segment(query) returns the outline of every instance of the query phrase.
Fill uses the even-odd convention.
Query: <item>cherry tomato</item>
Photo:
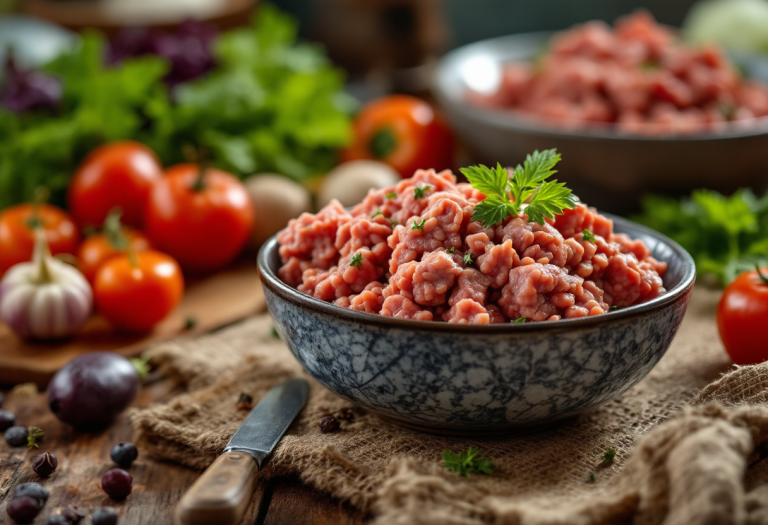
[[[117,247],[108,234],[102,233],[98,233],[89,237],[83,241],[78,252],[78,258],[80,262],[80,270],[89,282],[93,284],[97,271],[105,262],[113,257],[124,254],[126,250]],[[151,249],[151,244],[144,234],[135,230],[125,227],[123,233],[130,244],[131,249],[135,252],[141,252]]]
[[[34,228],[35,224],[35,211],[37,206],[37,219],[44,230],[52,255],[63,253],[75,254],[78,248],[79,236],[78,228],[73,220],[66,212],[55,206],[43,203],[35,204],[19,204],[0,211],[0,275],[13,265],[31,260],[35,242]]]
[[[148,237],[157,248],[175,257],[185,270],[200,273],[210,272],[224,267],[237,256],[249,240],[254,223],[254,211],[247,191],[243,184],[233,176],[218,169],[208,168],[201,179],[200,167],[194,164],[180,164],[167,169],[165,176],[154,184],[146,208],[145,222]]]
[[[106,144],[92,151],[80,166],[70,184],[68,195],[68,207],[80,226],[100,227],[110,211],[117,206],[122,210],[122,219],[124,224],[141,228],[147,196],[153,183],[162,176],[162,167],[153,151],[139,142],[123,141]]]
[[[768,323],[768,267],[762,270],[745,272],[736,278],[726,289],[718,305],[717,318],[719,332],[722,341],[733,362],[740,365],[755,364],[768,360],[768,336],[766,330]]]
[[[454,141],[453,134],[441,118],[437,116],[429,104],[417,98],[404,95],[394,95],[378,99],[365,106],[355,119],[353,125],[353,144],[342,152],[342,160],[373,159],[388,163],[405,178],[411,177],[417,169],[448,169],[452,167]]]
[[[94,296],[98,310],[116,328],[133,332],[145,332],[150,330],[172,312],[182,298],[184,287],[184,282],[180,267],[172,257],[156,251],[151,250],[135,253],[133,263],[129,254],[118,255],[106,261],[97,272],[94,283]]]

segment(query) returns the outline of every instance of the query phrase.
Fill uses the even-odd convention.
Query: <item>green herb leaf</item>
[[[596,482],[596,476],[594,472],[590,472],[587,478],[587,483],[592,484]]]
[[[617,305],[612,305],[609,307],[609,311],[616,311],[620,309],[621,308]]]
[[[28,430],[27,445],[29,449],[35,448],[39,448],[39,443],[45,435],[45,432],[41,428],[34,426],[30,426]]]
[[[447,252],[445,253],[453,254],[455,251],[455,247],[450,247],[445,250]]]
[[[393,228],[399,224],[399,222],[395,220],[393,220],[392,222],[391,220],[391,225]]]
[[[527,317],[526,316],[522,316],[513,320],[512,323],[517,324],[523,324],[527,321]]]
[[[461,476],[468,477],[473,473],[487,475],[492,474],[495,468],[494,464],[490,459],[479,456],[479,450],[470,447],[466,450],[457,454],[449,450],[443,451],[442,455],[444,467],[449,470]]]
[[[373,219],[379,215],[384,216],[383,212],[380,210],[378,210],[378,211],[373,214],[372,214],[370,218]]]
[[[473,256],[470,252],[468,252],[464,254],[463,259],[464,264],[468,266],[473,264],[474,263]]]
[[[425,194],[424,192],[430,190],[432,186],[428,185],[424,185],[426,186],[418,186],[414,188],[414,198],[417,199],[424,198]]]
[[[275,326],[274,325],[270,327],[270,336],[276,339],[280,339],[280,336]]]
[[[608,448],[605,452],[603,456],[603,463],[606,464],[613,464],[615,459],[616,453],[615,449],[611,448]]]
[[[197,318],[193,316],[187,316],[185,319],[184,329],[187,330],[191,330],[195,328],[197,326],[198,322]]]
[[[350,267],[361,267],[362,265],[362,254],[358,252],[353,255],[350,261]]]
[[[426,220],[427,219],[421,219],[421,222],[419,222],[419,219],[415,219],[411,227],[412,230],[423,230]]]
[[[527,201],[525,211],[530,221],[544,224],[545,218],[553,219],[555,215],[562,213],[564,209],[570,209],[576,206],[577,200],[565,185],[556,181],[545,182],[547,178],[557,172],[553,168],[561,158],[555,149],[540,151],[535,151],[526,157],[524,164],[515,168],[512,179],[508,178],[507,170],[497,163],[496,169],[492,169],[482,165],[465,168],[461,170],[473,187],[486,195],[486,199],[477,204],[471,219],[483,222],[488,227],[492,226],[512,215],[517,216]]]
[[[397,197],[397,193],[395,192],[391,192],[386,194],[386,198],[389,200],[395,199]]]
[[[583,229],[582,232],[583,239],[591,242],[595,242],[596,240],[595,236],[594,235],[591,231],[587,229]]]

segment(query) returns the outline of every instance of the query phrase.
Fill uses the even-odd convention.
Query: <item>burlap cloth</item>
[[[317,488],[372,514],[375,524],[660,524],[768,524],[768,461],[761,461],[768,441],[768,365],[732,369],[717,337],[715,322],[717,293],[697,288],[682,327],[667,355],[640,384],[609,404],[578,417],[532,433],[490,439],[442,437],[397,428],[339,398],[314,382],[309,404],[278,447],[263,473],[266,477],[290,474]],[[166,403],[132,413],[140,448],[156,457],[203,469],[214,459],[248,412],[235,408],[239,393],[247,392],[257,399],[282,379],[303,373],[285,346],[271,335],[271,320],[263,315],[210,336],[164,344],[153,350],[153,358],[163,371],[186,385],[189,391]],[[441,452],[447,448],[456,452],[473,445],[497,465],[494,475],[462,478],[442,468]],[[321,433],[317,424],[321,416],[351,407],[357,418],[335,433]],[[614,464],[602,465],[602,456],[608,447],[617,450]]]

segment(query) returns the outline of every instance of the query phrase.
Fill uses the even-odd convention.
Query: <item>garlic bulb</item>
[[[43,233],[38,230],[34,254],[32,262],[19,263],[8,270],[0,283],[0,318],[18,335],[25,338],[40,339],[52,339],[64,337],[72,334],[80,328],[90,315],[93,305],[93,298],[90,285],[78,270],[52,257]]]

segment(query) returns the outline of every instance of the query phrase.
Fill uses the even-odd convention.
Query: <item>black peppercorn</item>
[[[326,415],[321,418],[319,423],[320,429],[322,433],[328,433],[337,431],[340,427],[340,424],[336,417],[330,415]]]
[[[111,459],[119,466],[123,468],[128,468],[138,458],[138,451],[135,445],[129,442],[117,443],[111,450],[110,455]]]
[[[36,482],[26,482],[20,484],[15,487],[13,497],[14,499],[27,496],[31,497],[37,500],[42,507],[47,502],[49,495],[49,491],[40,484]]]
[[[8,410],[0,409],[0,431],[4,431],[11,427],[15,425],[16,418],[14,414]]]
[[[22,446],[27,444],[28,432],[26,428],[21,426],[13,426],[5,430],[4,437],[8,445],[15,447]]]
[[[62,510],[61,515],[65,517],[70,523],[75,524],[79,523],[82,519],[86,517],[87,513],[81,507],[74,505],[68,505]]]
[[[92,515],[91,519],[93,525],[116,525],[118,521],[118,517],[117,513],[114,508],[110,507],[102,507],[95,510]]]
[[[40,505],[37,499],[27,496],[22,496],[9,502],[6,509],[8,515],[16,524],[24,524],[31,523],[40,511]]]
[[[55,455],[46,451],[35,458],[32,464],[32,469],[40,478],[45,478],[51,475],[56,469],[58,465],[58,461]]]
[[[237,408],[241,410],[251,410],[253,407],[253,397],[245,393],[241,393],[238,399],[237,404]]]

